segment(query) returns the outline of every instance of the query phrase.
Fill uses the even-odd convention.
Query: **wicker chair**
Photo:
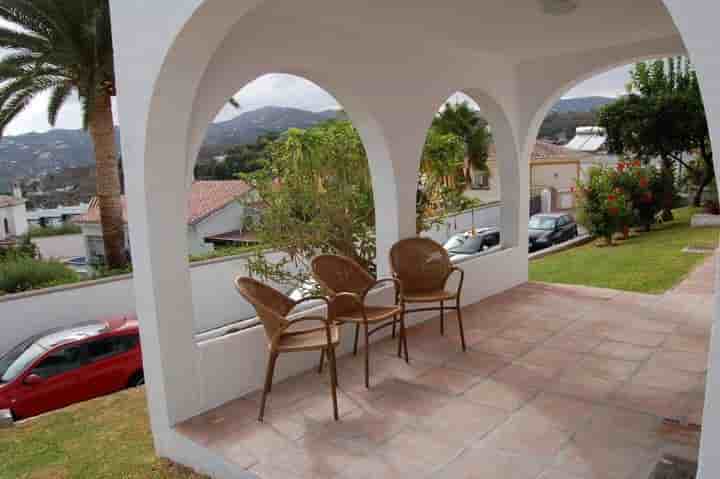
[[[445,334],[445,311],[448,309],[457,311],[457,315],[463,352],[466,351],[466,346],[460,302],[464,278],[464,271],[457,267],[453,266],[445,249],[439,244],[427,238],[410,238],[398,242],[391,248],[390,255],[391,266],[395,277],[402,282],[402,290],[400,301],[405,313],[409,313],[425,311],[440,311],[440,323],[441,335]],[[447,282],[451,275],[456,272],[460,274],[459,284],[455,292],[447,291]],[[426,307],[414,309],[407,309],[404,305],[414,303],[438,303],[440,307]],[[445,305],[445,301],[453,301],[455,305],[449,307]]]
[[[386,327],[400,323],[400,334],[398,342],[398,357],[400,357],[404,346],[405,361],[409,361],[405,331],[403,309],[398,303],[401,290],[401,284],[397,279],[391,278],[377,280],[355,261],[347,257],[335,255],[319,255],[312,260],[312,272],[315,279],[330,295],[336,316],[336,320],[339,324],[348,323],[355,324],[354,354],[357,354],[360,330],[363,325],[365,340],[365,385],[369,389],[369,341],[370,335]],[[372,306],[366,304],[366,298],[369,292],[379,285],[393,282],[396,292],[396,299],[394,304],[389,306]],[[373,329],[369,327],[375,325]]]
[[[275,365],[279,353],[307,351],[321,351],[321,365],[326,352],[330,365],[331,389],[334,411],[334,419],[338,421],[337,388],[337,375],[335,359],[335,348],[339,342],[339,328],[334,323],[332,309],[328,300],[323,297],[311,297],[295,302],[280,292],[253,279],[239,276],[235,281],[236,289],[255,309],[263,325],[268,339],[269,357],[259,416],[259,421],[263,421],[267,396],[271,391]],[[327,309],[327,317],[309,316],[293,320],[286,319],[288,315],[297,305],[312,300],[326,301]],[[321,322],[322,326],[309,329],[291,330],[294,325],[311,321]]]

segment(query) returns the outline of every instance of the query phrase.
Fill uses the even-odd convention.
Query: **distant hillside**
[[[553,107],[552,112],[558,113],[581,112],[591,112],[598,109],[603,106],[614,101],[616,99],[605,97],[594,96],[590,97],[583,97],[564,99],[561,100]]]
[[[58,173],[69,168],[79,168],[95,165],[91,140],[86,132],[79,130],[52,130],[46,133],[33,133],[3,138],[0,142],[0,178],[5,183],[15,178],[44,176]],[[340,110],[313,112],[292,108],[267,107],[244,113],[231,120],[211,125],[206,138],[205,148],[213,150],[222,150],[233,145],[254,143],[260,135],[272,132],[283,132],[290,128],[307,128],[326,120],[338,117]]]

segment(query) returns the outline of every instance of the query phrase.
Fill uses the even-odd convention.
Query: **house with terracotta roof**
[[[0,195],[0,241],[6,241],[25,234],[28,230],[28,226],[25,201],[18,186],[14,186],[12,195]]]
[[[257,216],[257,210],[254,206],[259,200],[256,191],[244,181],[233,180],[231,181],[196,181],[191,184],[187,210],[187,236],[189,255],[199,255],[212,251],[215,245],[224,244],[254,243],[254,238],[248,230],[248,226]],[[101,262],[104,257],[104,248],[98,200],[93,197],[86,214],[75,220],[81,227],[85,242],[88,262]],[[127,221],[127,207],[125,195],[121,198],[125,225],[125,235],[126,249],[130,249]]]
[[[535,190],[548,189],[554,193],[553,208],[564,210],[574,208],[574,196],[572,189],[587,167],[596,163],[594,155],[574,150],[547,142],[538,140],[530,157],[530,188]],[[470,179],[470,188],[465,195],[488,202],[501,201],[499,170],[495,147],[491,144],[487,164],[487,171],[476,171],[467,163]]]

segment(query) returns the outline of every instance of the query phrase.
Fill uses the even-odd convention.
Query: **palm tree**
[[[116,94],[109,5],[107,0],[0,0],[0,17],[16,26],[10,28],[0,27],[0,47],[10,51],[0,62],[0,137],[8,125],[41,94],[49,91],[48,118],[50,125],[55,125],[60,109],[76,94],[82,103],[84,128],[89,131],[94,145],[97,175],[97,194],[100,211],[107,265],[111,268],[123,267],[127,262],[124,244],[124,226],[120,193],[120,180],[116,149],[111,99]]]

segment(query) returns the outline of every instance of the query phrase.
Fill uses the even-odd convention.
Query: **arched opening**
[[[417,199],[418,231],[421,235],[429,237],[445,246],[453,261],[465,260],[500,248],[502,242],[501,227],[501,198],[500,171],[492,133],[493,127],[484,116],[478,103],[464,92],[455,92],[443,103],[434,117],[426,138],[420,165]]]
[[[548,346],[572,349],[572,343],[591,336],[601,341],[592,350],[585,369],[559,375],[559,392],[579,391],[581,382],[607,385],[622,379],[608,396],[616,406],[651,415],[670,436],[686,429],[697,441],[702,423],[715,291],[713,251],[717,248],[718,228],[694,228],[717,202],[717,192],[704,174],[712,172],[711,141],[699,88],[684,62],[660,57],[661,62],[635,63],[583,76],[553,97],[550,114],[539,129],[541,141],[560,143],[558,152],[574,162],[567,181],[575,185],[579,205],[559,212],[570,213],[599,240],[530,263],[530,280],[622,292],[582,316],[586,321],[560,340],[548,342]],[[686,458],[696,462],[698,449],[690,447]],[[662,217],[666,207],[674,213],[673,219]],[[562,175],[563,170],[550,164],[547,168]],[[612,239],[613,247],[605,247],[605,235]],[[612,362],[618,367],[617,373],[606,368]],[[610,98],[585,98],[603,93]],[[594,113],[594,105],[600,104],[605,109]],[[631,81],[633,88],[629,93],[624,86]],[[668,188],[671,192],[669,205],[666,200]],[[702,186],[708,189],[703,199]],[[643,55],[638,61],[650,60]]]
[[[229,191],[228,203],[189,225],[189,242],[191,259],[198,261],[225,257],[230,259],[225,279],[214,295],[205,294],[208,284],[193,280],[195,315],[195,331],[201,341],[257,325],[255,309],[234,291],[232,280],[236,274],[252,275],[286,293],[295,300],[318,293],[320,287],[310,278],[310,260],[320,252],[339,254],[350,257],[374,275],[376,270],[375,217],[373,187],[367,155],[362,139],[347,114],[332,94],[304,77],[281,73],[260,75],[233,95],[232,103],[223,107],[209,126],[194,167],[194,177],[190,187],[190,211],[218,196],[218,191]],[[218,291],[223,293],[223,303],[235,305],[221,314],[198,314],[218,301]]]

